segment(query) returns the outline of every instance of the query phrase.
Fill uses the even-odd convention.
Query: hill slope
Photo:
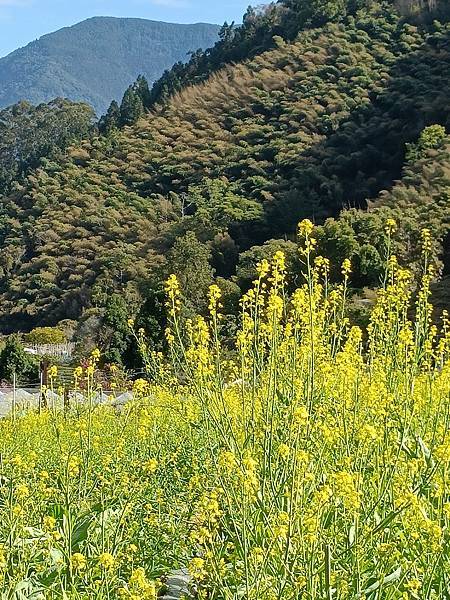
[[[164,71],[178,61],[187,59],[187,52],[210,47],[217,39],[219,26],[207,24],[186,25],[165,23],[139,19],[96,17],[46,35],[0,60],[0,107],[8,106],[22,100],[27,100],[35,104],[48,101],[56,97],[66,97],[72,100],[85,101],[92,105],[99,114],[104,112],[112,99],[119,100],[127,87],[140,74],[145,75],[149,82],[155,81]]]
[[[131,127],[73,147],[63,161],[46,161],[4,205],[0,231],[2,278],[0,284],[4,327],[29,327],[37,323],[54,323],[63,318],[78,318],[86,308],[102,306],[103,299],[119,290],[130,302],[140,293],[139,285],[156,274],[179,239],[193,245],[185,233],[192,230],[211,255],[211,263],[217,275],[228,276],[235,274],[239,254],[271,238],[294,235],[298,219],[308,216],[320,223],[349,206],[366,207],[366,199],[375,199],[384,190],[394,189],[391,195],[381,195],[387,212],[393,203],[406,210],[405,218],[411,220],[414,205],[429,204],[429,210],[419,210],[421,226],[428,225],[442,238],[444,232],[441,216],[436,224],[432,202],[442,203],[441,213],[449,215],[448,164],[448,139],[437,154],[403,172],[406,144],[415,142],[424,128],[437,122],[450,130],[450,27],[438,24],[428,33],[402,21],[395,12],[380,4],[353,17],[301,33],[293,43],[277,40],[277,47],[239,64],[221,69],[202,84],[189,87]],[[370,233],[377,243],[384,230],[384,222]],[[412,245],[407,260],[413,256],[416,246]]]

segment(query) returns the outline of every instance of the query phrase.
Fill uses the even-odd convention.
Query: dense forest
[[[187,65],[178,64],[149,90],[143,77],[127,90],[121,105],[114,103],[96,128],[83,137],[86,121],[72,133],[76,143],[66,146],[72,134],[57,137],[58,152],[25,153],[24,163],[13,162],[5,176],[0,232],[3,251],[0,260],[1,324],[4,331],[29,330],[36,326],[72,321],[77,335],[101,344],[109,360],[133,361],[127,320],[132,315],[159,348],[164,327],[163,280],[172,272],[178,272],[189,310],[204,311],[207,287],[215,280],[223,291],[229,331],[234,327],[238,295],[250,284],[257,261],[281,247],[286,252],[293,280],[297,274],[296,228],[299,220],[308,217],[317,225],[318,252],[328,255],[337,266],[345,258],[353,259],[352,285],[358,298],[379,285],[385,253],[387,219],[396,220],[395,253],[414,268],[420,256],[420,229],[430,227],[440,297],[445,299],[446,277],[449,273],[450,186],[450,27],[445,3],[404,2],[396,5],[361,0],[309,1],[284,0],[259,10],[249,9],[241,28],[225,24],[215,48],[194,54]]]
[[[23,101],[0,111],[0,194],[4,195],[11,191],[11,187],[20,182],[34,168],[39,166],[41,158],[55,156],[70,145],[84,138],[92,133],[95,121],[95,116],[92,108],[88,104],[72,102],[64,99],[56,99],[46,104],[35,106]]]
[[[0,108],[25,100],[37,104],[61,97],[89,103],[99,115],[104,112],[112,99],[119,100],[127,86],[141,73],[151,82],[157,81],[164,71],[178,61],[181,65],[189,59],[188,53],[214,45],[220,26],[207,24],[184,25],[129,18],[95,17],[44,36],[0,59]]]

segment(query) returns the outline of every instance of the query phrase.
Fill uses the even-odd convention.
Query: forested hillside
[[[290,42],[304,29],[321,26],[331,21],[338,21],[353,14],[359,9],[364,9],[371,3],[367,0],[278,0],[258,7],[249,7],[244,17],[242,26],[237,28],[232,24],[225,23],[220,33],[220,40],[212,47],[195,53],[187,63],[177,63],[160,78],[153,87],[149,103],[153,105],[166,99],[190,84],[203,81],[226,64],[247,59],[275,46],[277,35]],[[450,6],[447,0],[387,0],[390,9],[393,5],[399,14],[415,24],[426,25],[436,19],[447,21],[450,16]]]
[[[57,156],[59,151],[65,150],[70,145],[88,136],[94,130],[95,116],[91,107],[83,103],[76,103],[61,98],[35,106],[25,102],[21,102],[0,111],[0,195],[6,195],[13,185],[20,183],[33,168],[37,167],[44,156]]]
[[[156,81],[165,70],[177,62],[189,60],[188,53],[211,47],[217,39],[219,26],[207,24],[186,25],[165,23],[141,19],[96,17],[46,35],[0,60],[0,107],[5,107],[23,100],[36,104],[53,100],[56,96],[89,103],[99,115],[104,112],[112,99],[120,100],[126,88],[142,73],[151,82]]]
[[[386,219],[397,220],[396,252],[413,266],[419,255],[420,228],[428,225],[434,234],[433,249],[437,265],[442,265],[450,209],[450,28],[443,15],[441,22],[402,16],[389,4],[370,3],[345,15],[300,16],[295,31],[287,26],[293,19],[273,21],[273,14],[296,14],[301,4],[283,1],[278,9],[252,15],[255,36],[269,31],[268,39],[236,62],[231,57],[245,52],[242,35],[230,43],[238,54],[223,52],[216,68],[192,85],[179,83],[134,126],[117,129],[71,147],[64,159],[44,158],[40,167],[4,201],[1,230],[2,254],[1,304],[3,329],[28,329],[38,324],[54,324],[63,319],[93,319],[116,330],[114,343],[123,350],[127,317],[133,313],[155,339],[163,327],[161,283],[172,270],[178,273],[192,309],[203,310],[208,286],[215,278],[225,293],[225,303],[232,313],[239,290],[247,287],[255,262],[282,245],[295,264],[295,234],[298,221],[307,216],[318,225],[319,248],[335,259],[353,258],[353,287],[377,286],[383,262]],[[230,30],[223,29],[219,49]]]

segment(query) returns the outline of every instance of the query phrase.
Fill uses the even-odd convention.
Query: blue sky
[[[54,31],[62,27],[72,25],[86,18],[94,16],[120,16],[137,17],[181,23],[208,22],[221,24],[226,20],[239,22],[251,0],[0,0],[0,56],[4,56],[15,49],[24,45],[46,33]]]

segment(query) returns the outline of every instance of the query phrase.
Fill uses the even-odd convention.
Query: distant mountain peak
[[[65,97],[71,100],[84,101],[92,105],[98,114],[103,113],[113,99],[120,100],[127,86],[134,81],[139,74],[143,74],[150,83],[158,79],[164,70],[171,67],[175,62],[186,60],[189,52],[214,45],[218,38],[219,26],[205,23],[185,24],[175,24],[130,17],[124,18],[96,16],[46,35],[0,59],[0,108],[13,104],[21,100],[27,100],[35,104],[48,101],[56,97]]]

